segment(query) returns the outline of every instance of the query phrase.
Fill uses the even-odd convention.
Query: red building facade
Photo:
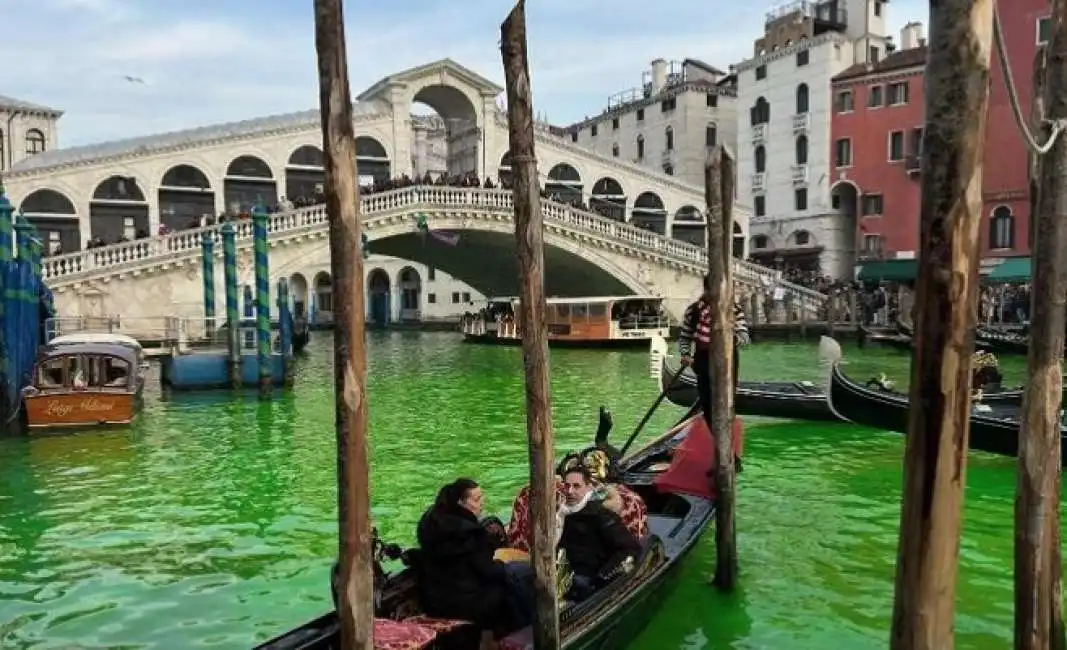
[[[902,31],[901,45],[905,46],[872,67],[854,66],[832,80],[835,105],[832,115],[831,155],[844,164],[838,167],[834,195],[844,212],[851,215],[851,203],[855,200],[858,260],[914,256],[918,248],[921,177],[919,172],[924,116],[923,78],[926,50],[918,30],[912,24]],[[1028,255],[1030,247],[1028,180],[1029,157],[1026,145],[1014,122],[999,59],[994,49],[984,163],[982,248],[984,257]],[[1033,67],[1039,44],[1048,41],[1049,0],[1014,0],[1010,11],[1002,11],[1000,17],[1014,81],[1025,116],[1029,117],[1033,87]]]

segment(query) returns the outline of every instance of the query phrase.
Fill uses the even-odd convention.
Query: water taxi
[[[25,422],[29,429],[45,429],[99,425],[128,424],[134,419],[139,408],[147,365],[143,351],[137,341],[127,336],[101,333],[85,333],[57,337],[50,342],[35,364],[31,384],[22,389]]]
[[[669,335],[670,319],[664,307],[662,297],[646,295],[628,296],[565,298],[550,298],[546,300],[546,315],[549,345],[560,347],[624,347],[647,346],[652,338],[657,336],[665,338]],[[499,298],[489,300],[487,307],[476,314],[464,317],[461,327],[466,342],[503,345],[521,345],[521,333],[516,315],[519,298]]]

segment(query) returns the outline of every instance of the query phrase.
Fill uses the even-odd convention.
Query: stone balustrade
[[[53,288],[108,273],[131,271],[148,266],[201,255],[202,238],[210,237],[221,243],[220,224],[157,237],[137,240],[46,258],[43,262],[43,276]],[[542,209],[546,225],[558,225],[570,230],[606,238],[643,254],[653,253],[674,262],[690,266],[696,273],[708,266],[706,249],[564,204],[542,199]],[[513,195],[510,190],[427,186],[415,186],[361,197],[362,216],[367,217],[391,213],[429,211],[437,209],[477,209],[511,216],[513,212]],[[781,284],[808,312],[817,309],[825,302],[825,296],[813,290],[782,281],[778,271],[740,260],[735,260],[735,278],[744,283],[756,285]],[[290,236],[304,231],[327,228],[327,213],[323,204],[270,215],[268,228],[271,238]],[[238,244],[252,240],[252,221],[247,219],[234,222]]]

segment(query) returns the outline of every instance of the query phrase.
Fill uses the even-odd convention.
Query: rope
[[[1046,144],[1039,144],[1027,125],[1020,103],[1014,79],[1003,38],[998,8],[999,3],[995,2],[993,8],[993,33],[995,45],[1005,82],[1014,120],[1020,132],[1030,148],[1040,155],[1048,153],[1054,145],[1057,137],[1067,128],[1067,120],[1061,119],[1051,122],[1051,132]]]

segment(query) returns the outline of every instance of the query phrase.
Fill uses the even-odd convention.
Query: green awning
[[[916,277],[918,265],[918,259],[893,259],[867,262],[863,263],[856,279],[862,281],[913,281]]]
[[[986,278],[987,282],[997,283],[1028,282],[1031,277],[1031,257],[1014,257],[1007,258],[993,269]]]

